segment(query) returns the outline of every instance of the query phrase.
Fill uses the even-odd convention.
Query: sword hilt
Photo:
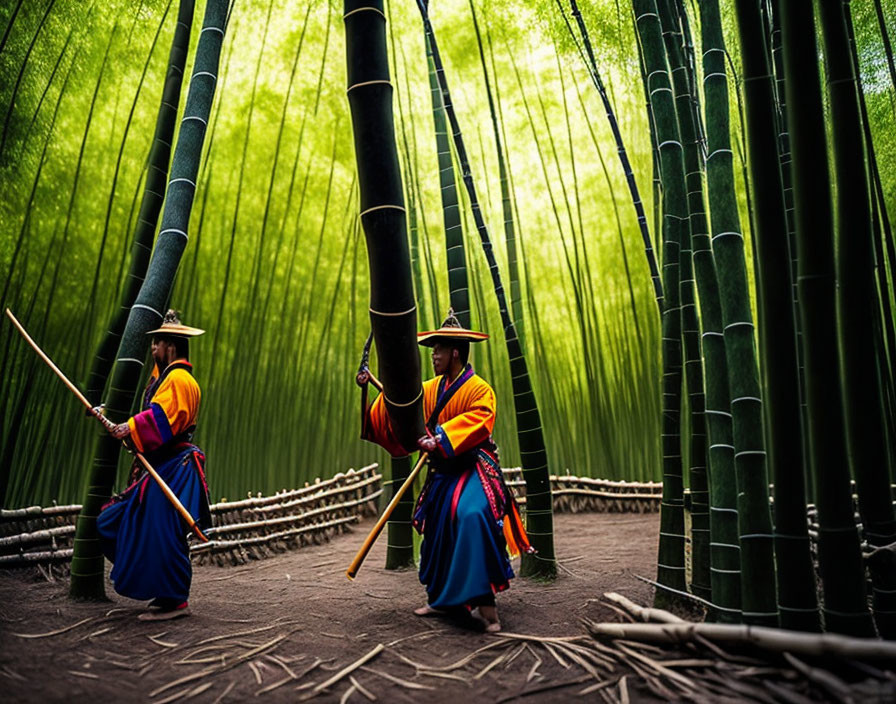
[[[371,346],[373,339],[373,332],[371,331],[367,339],[362,353],[362,357],[359,366],[358,373],[369,371],[369,357]]]

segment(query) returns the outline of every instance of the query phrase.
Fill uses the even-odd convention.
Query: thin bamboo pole
[[[682,366],[680,278],[680,256],[687,217],[687,210],[683,154],[657,8],[655,0],[633,0],[636,27],[642,50],[651,111],[649,117],[657,136],[662,189],[663,235],[663,285],[665,297],[662,320],[663,396],[662,410],[663,480],[663,496],[657,570],[659,583],[683,592],[686,587],[683,482],[681,448],[681,398]],[[655,606],[662,607],[672,599],[667,592],[657,591]]]

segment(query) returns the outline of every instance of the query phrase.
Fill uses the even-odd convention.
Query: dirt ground
[[[136,620],[145,605],[120,597],[108,585],[109,603],[78,603],[66,598],[67,583],[36,581],[32,573],[0,572],[0,690],[4,702],[72,701],[227,702],[254,700],[295,701],[313,697],[315,702],[366,701],[372,697],[385,702],[507,701],[533,691],[524,701],[594,700],[574,696],[586,686],[587,673],[571,664],[521,646],[515,657],[493,664],[500,649],[485,649],[461,667],[451,667],[483,646],[497,646],[496,638],[443,618],[417,618],[410,612],[426,600],[415,571],[385,571],[385,539],[379,540],[353,583],[343,573],[373,522],[368,521],[330,542],[237,567],[196,566],[190,602],[193,616],[173,621],[149,623]],[[580,514],[555,516],[556,549],[561,567],[559,578],[549,585],[519,578],[497,599],[504,632],[545,636],[572,636],[585,634],[580,618],[615,621],[619,616],[596,600],[606,591],[617,591],[642,604],[649,603],[653,589],[633,575],[654,576],[659,515]],[[386,646],[361,667],[327,688],[318,686],[378,647]],[[651,698],[634,683],[630,692],[633,699]],[[408,661],[434,668],[420,670]]]

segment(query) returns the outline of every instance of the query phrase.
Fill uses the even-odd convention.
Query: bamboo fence
[[[235,565],[311,544],[319,544],[347,530],[350,525],[378,512],[378,500],[384,491],[377,463],[355,470],[351,469],[328,480],[318,480],[299,489],[285,490],[269,496],[258,495],[235,501],[222,500],[211,507],[213,526],[206,531],[210,541],[204,544],[191,543],[191,556],[197,564]],[[67,571],[72,555],[72,542],[81,505],[52,506],[0,511],[0,568],[39,566],[41,572]],[[603,480],[566,474],[551,477],[554,510],[566,513],[593,512],[628,513],[650,513],[658,510],[662,484]],[[506,481],[524,511],[526,506],[525,486],[520,467],[505,469]]]
[[[376,463],[357,470],[352,469],[325,480],[318,479],[303,487],[266,496],[259,494],[235,501],[222,500],[211,506],[213,526],[206,531],[210,539],[207,544],[191,543],[191,557],[196,564],[236,565],[313,544],[320,544],[348,530],[350,525],[378,513],[383,492],[382,476]],[[71,559],[75,525],[81,505],[35,506],[11,510],[0,510],[0,569],[36,567],[44,574],[67,573]],[[551,476],[554,511],[562,513],[652,513],[658,511],[662,493],[662,483],[614,481],[568,474]],[[525,514],[525,484],[519,467],[504,469],[505,479]],[[816,509],[811,504],[806,514],[814,552],[817,540]],[[873,548],[863,543],[864,553],[870,552]],[[855,522],[860,526],[860,518],[856,512]]]

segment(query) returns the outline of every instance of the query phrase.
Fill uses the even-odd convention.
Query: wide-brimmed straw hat
[[[448,315],[439,329],[435,330],[418,332],[418,344],[429,347],[431,347],[440,342],[462,341],[471,342],[480,342],[488,339],[489,335],[484,333],[463,328],[455,315],[453,309],[449,309]]]
[[[181,337],[193,337],[204,334],[204,330],[184,325],[181,323],[178,312],[170,308],[165,315],[162,323],[160,327],[149,331],[145,334],[151,335]]]

